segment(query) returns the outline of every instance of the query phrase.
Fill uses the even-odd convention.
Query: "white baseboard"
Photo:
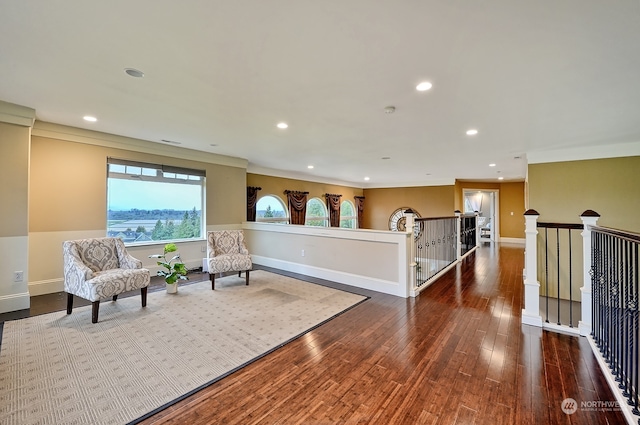
[[[456,260],[441,270],[429,279],[429,280],[419,287],[413,290],[409,292],[411,297],[416,297],[419,293],[427,288],[437,281],[439,278],[453,268],[456,267],[460,260]]]
[[[633,414],[630,407],[627,402],[627,399],[623,396],[621,391],[615,378],[612,374],[606,362],[592,337],[587,335],[586,337],[597,360],[601,370],[611,389],[611,391],[614,395],[629,425],[638,424],[639,417]]]
[[[36,296],[60,292],[64,291],[64,283],[63,278],[58,278],[56,279],[51,279],[43,280],[39,281],[29,282],[28,287],[30,297],[31,296]]]
[[[555,323],[549,323],[543,322],[543,329],[553,331],[558,333],[562,333],[575,336],[580,336],[579,328],[575,327],[571,327],[563,325],[558,325]]]
[[[3,313],[21,310],[28,309],[30,308],[30,294],[27,292],[23,293],[13,294],[8,295],[0,296],[0,313]]]
[[[384,280],[327,269],[265,257],[254,255],[252,253],[252,261],[256,264],[302,274],[335,282],[397,296],[401,293],[398,283]]]
[[[500,242],[508,243],[512,243],[516,244],[525,245],[525,238],[515,238],[505,237],[501,237],[500,240]]]
[[[522,312],[521,321],[522,324],[529,325],[537,327],[542,328],[543,324],[542,323],[542,317],[539,315],[532,315],[528,314],[523,308]]]

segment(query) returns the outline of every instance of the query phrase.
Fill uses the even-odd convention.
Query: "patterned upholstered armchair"
[[[97,323],[100,300],[111,297],[115,302],[118,295],[124,292],[141,289],[142,307],[146,307],[147,291],[150,280],[150,271],[142,267],[142,262],[128,254],[122,240],[118,238],[95,238],[70,241],[64,241],[63,246],[64,268],[64,289],[67,294],[67,315],[72,313],[74,295],[92,301],[92,323]]]
[[[225,231],[209,231],[207,234],[207,247],[208,267],[212,284],[212,290],[215,290],[215,275],[222,272],[237,271],[240,277],[242,271],[245,271],[246,277],[246,285],[249,285],[249,273],[252,268],[252,261],[244,241],[244,235],[242,230],[227,230]]]

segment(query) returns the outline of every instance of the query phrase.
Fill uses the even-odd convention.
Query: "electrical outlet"
[[[303,250],[305,249],[301,250],[301,256],[304,257],[305,255],[305,250]]]
[[[206,246],[201,246],[201,252],[204,253],[206,252]]]
[[[22,282],[24,278],[24,272],[22,271],[15,271],[14,274],[14,282]]]

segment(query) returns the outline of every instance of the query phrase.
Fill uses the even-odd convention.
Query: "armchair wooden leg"
[[[98,319],[99,307],[100,301],[95,301],[93,302],[92,303],[92,323],[97,323]]]
[[[117,295],[113,295],[112,300],[113,301],[115,302],[117,299],[118,295],[116,294]]]
[[[148,287],[145,287],[141,288],[141,297],[142,307],[146,307],[147,303],[147,293]]]
[[[67,293],[67,314],[71,314],[73,306],[73,294],[69,293]]]
[[[249,270],[248,270],[245,272],[246,276],[246,286],[250,285],[249,284]]]
[[[215,288],[215,273],[211,273],[210,275],[211,281],[211,287],[213,291]]]

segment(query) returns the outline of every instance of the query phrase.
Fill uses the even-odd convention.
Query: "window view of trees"
[[[201,212],[194,207],[190,211],[168,210],[147,210],[133,209],[126,211],[108,211],[108,230],[107,235],[111,237],[120,237],[126,242],[160,241],[168,240],[200,238],[202,233]]]
[[[355,208],[353,204],[349,201],[344,200],[341,204],[340,209],[340,228],[356,228],[356,219]]]
[[[277,196],[267,195],[259,199],[256,205],[256,220],[263,222],[288,223],[288,218],[284,204]]]
[[[307,202],[306,220],[305,224],[309,226],[315,226],[326,227],[328,222],[328,215],[327,210],[323,202],[318,198],[313,198]]]

